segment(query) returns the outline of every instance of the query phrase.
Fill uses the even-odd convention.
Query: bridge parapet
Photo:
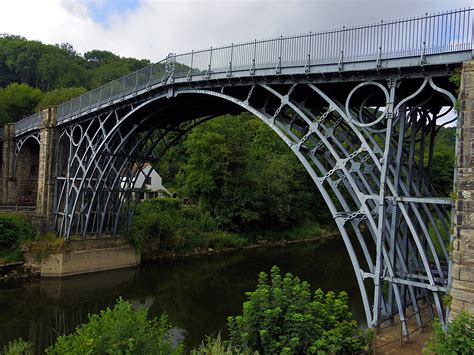
[[[258,76],[302,76],[361,71],[408,68],[413,66],[446,65],[472,59],[474,18],[472,9],[462,9],[399,20],[327,31],[248,42],[169,56],[156,63],[104,85],[58,106],[57,111],[57,124],[63,124],[77,117],[162,86],[213,80],[230,80],[234,78],[250,78]],[[22,131],[34,129],[40,119],[34,115],[18,123]]]
[[[15,123],[15,134],[18,136],[22,135],[22,134],[33,130],[37,130],[41,127],[40,126],[45,118],[45,111],[42,111],[34,114],[26,119],[21,120]]]

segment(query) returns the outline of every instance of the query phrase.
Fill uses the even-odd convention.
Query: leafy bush
[[[132,244],[139,248],[145,238],[160,238],[162,249],[166,250],[185,251],[189,251],[195,248],[203,247],[207,247],[210,233],[216,232],[216,226],[214,221],[209,214],[204,212],[195,206],[187,206],[182,204],[181,200],[170,198],[157,198],[142,202],[139,206],[134,217],[132,230],[129,238]]]
[[[438,321],[433,322],[434,336],[427,344],[424,353],[428,354],[432,353],[437,354],[457,354],[461,355],[474,354],[474,316],[465,312],[461,312],[448,326],[448,333],[444,332],[442,324]]]
[[[243,305],[243,316],[228,317],[228,324],[230,332],[230,338],[233,344],[245,351],[257,351],[262,354],[288,353],[316,353],[320,351],[334,353],[352,353],[367,350],[370,342],[370,334],[365,334],[359,329],[356,321],[352,319],[347,302],[347,296],[343,291],[337,295],[332,292],[325,293],[319,289],[312,294],[310,285],[289,273],[282,277],[279,268],[275,266],[271,270],[271,281],[265,272],[260,273],[257,287],[255,291],[246,293],[249,299]]]
[[[200,346],[196,349],[191,350],[190,354],[193,355],[233,355],[241,353],[236,349],[235,349],[229,344],[227,344],[221,340],[220,334],[215,338],[211,337],[207,337],[205,342],[202,342]]]
[[[220,231],[212,234],[209,239],[209,247],[217,249],[230,248],[240,248],[245,246],[249,244],[249,240],[239,234]]]
[[[20,259],[22,254],[20,247],[21,243],[30,240],[34,238],[34,232],[31,223],[24,218],[23,216],[14,214],[0,214],[0,259],[4,259],[8,261],[13,260]]]
[[[180,354],[184,351],[182,345],[173,348],[168,332],[171,327],[165,314],[158,319],[148,320],[147,315],[148,311],[144,309],[134,311],[129,303],[119,298],[113,309],[108,308],[99,314],[89,315],[89,322],[77,327],[75,333],[59,337],[54,345],[45,351],[49,354],[162,354]]]
[[[8,344],[4,349],[4,354],[7,355],[28,355],[32,354],[32,344],[26,341],[25,341],[21,338],[12,341],[8,343]]]

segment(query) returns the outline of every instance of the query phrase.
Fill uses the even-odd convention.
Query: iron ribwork
[[[38,145],[38,147],[39,147],[41,139],[39,131],[33,131],[26,135],[21,136],[16,139],[15,142],[15,147],[13,169],[13,176],[17,176],[17,168],[18,162],[20,155],[21,152],[26,143],[31,142],[31,141]],[[42,115],[37,115],[42,118]],[[18,127],[16,127],[16,130],[18,130]],[[39,123],[38,126],[39,128]]]
[[[455,100],[450,92],[438,87],[431,78],[410,82],[409,86],[397,78],[356,83],[343,96],[314,84],[270,85],[261,83],[242,87],[235,93],[225,88],[218,90],[183,88],[151,98],[143,103],[89,118],[66,127],[59,138],[59,154],[64,154],[66,159],[58,157],[56,221],[58,232],[68,238],[74,235],[111,234],[128,229],[136,202],[132,197],[135,191],[134,181],[142,165],[152,159],[157,159],[188,130],[213,116],[180,120],[159,114],[175,101],[189,96],[208,97],[230,103],[257,116],[281,137],[303,164],[324,198],[344,240],[360,287],[368,324],[378,326],[384,318],[399,314],[405,337],[409,334],[406,321],[408,307],[415,313],[419,325],[423,324],[420,302],[432,305],[441,319],[446,319],[440,296],[448,290],[449,256],[445,245],[449,239],[449,213],[444,207],[453,203],[448,197],[438,197],[432,189],[427,172],[432,160],[425,161],[425,152],[432,144],[430,132],[435,128],[440,108],[452,110]],[[146,110],[151,105],[157,106],[152,110]]]
[[[422,17],[326,32],[259,41],[179,55],[171,54],[164,60],[101,87],[58,106],[54,221],[55,231],[66,238],[120,233],[129,231],[136,202],[136,177],[144,163],[158,159],[188,131],[201,122],[223,114],[247,111],[258,117],[284,141],[302,163],[326,202],[347,248],[359,286],[368,324],[377,328],[385,319],[399,315],[404,336],[409,337],[407,318],[413,313],[420,327],[425,323],[421,311],[423,303],[445,323],[446,312],[440,297],[450,289],[451,262],[446,246],[450,238],[450,211],[452,202],[447,196],[438,196],[431,183],[433,149],[440,118],[453,112],[455,97],[444,86],[453,66],[472,57],[472,10],[467,9]],[[19,142],[38,130],[37,117],[18,123]],[[451,36],[446,36],[446,27],[452,28]]]

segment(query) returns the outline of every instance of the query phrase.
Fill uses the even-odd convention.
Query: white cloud
[[[156,61],[164,57],[168,52],[186,52],[192,49],[200,49],[258,38],[274,37],[283,34],[299,33],[336,28],[343,26],[378,22],[382,19],[393,19],[463,7],[470,5],[471,0],[454,0],[450,1],[434,0],[312,0],[276,0],[272,1],[230,0],[196,0],[140,1],[139,6],[127,11],[119,13],[115,10],[101,8],[102,11],[109,11],[106,24],[94,22],[90,7],[94,2],[99,5],[104,0],[30,0],[0,0],[0,33],[16,34],[47,43],[58,43],[69,42],[81,53],[94,49],[107,49],[123,56],[146,58]]]

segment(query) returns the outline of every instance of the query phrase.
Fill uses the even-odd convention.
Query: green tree
[[[112,62],[103,64],[92,71],[91,87],[97,87],[105,84],[119,78],[124,76],[131,72],[127,64],[119,61],[117,62]]]
[[[185,149],[172,149],[159,166],[159,172],[163,168],[165,176],[170,176],[169,169],[176,172],[176,166],[180,166],[176,179],[176,185],[183,194],[188,195],[199,201],[200,206],[214,216],[221,227],[231,231],[243,231],[258,228],[278,229],[291,227],[308,218],[320,220],[328,214],[320,210],[321,216],[310,215],[310,206],[321,199],[305,170],[287,146],[267,127],[255,117],[249,114],[242,114],[238,116],[224,116],[205,123],[193,130],[182,143]]]
[[[80,87],[71,87],[67,88],[55,89],[44,94],[38,104],[36,110],[38,111],[44,108],[57,105],[74,98],[79,96],[87,92],[87,89]]]
[[[466,355],[474,353],[474,316],[463,311],[449,324],[447,333],[445,333],[442,325],[438,320],[433,323],[434,334],[431,340],[427,344],[424,354],[454,355]]]
[[[20,247],[21,243],[34,239],[34,231],[31,224],[23,216],[14,214],[0,214],[0,259],[7,260],[7,261],[20,259],[22,254]]]
[[[78,63],[75,57],[71,57],[68,51],[53,47],[47,49],[39,61],[37,66],[39,81],[43,88],[47,91],[52,89],[72,86],[77,87],[84,86],[84,83],[89,83],[89,74],[86,69]]]
[[[10,122],[15,122],[26,116],[31,115],[42,97],[42,92],[38,89],[33,88],[26,84],[13,83],[4,88],[0,88],[0,126]]]
[[[433,186],[438,195],[443,196],[448,196],[451,194],[453,187],[453,175],[455,159],[455,153],[454,151],[456,135],[456,129],[453,127],[440,128],[435,138],[435,142],[433,158],[433,164],[431,180]]]
[[[89,321],[77,327],[73,334],[59,337],[54,345],[45,351],[49,354],[56,354],[60,355],[73,354],[183,354],[183,348],[181,344],[175,347],[171,343],[169,332],[171,326],[165,314],[158,319],[148,320],[148,313],[146,309],[133,310],[131,304],[119,298],[116,304],[112,309],[108,308],[97,314],[89,315]]]
[[[84,57],[87,61],[91,67],[98,67],[104,64],[108,64],[119,60],[119,56],[118,56],[113,53],[109,51],[103,50],[94,50],[84,53]]]
[[[303,281],[289,273],[282,277],[278,268],[273,266],[270,279],[266,273],[260,273],[257,287],[255,291],[246,293],[249,300],[243,303],[243,315],[228,318],[228,323],[232,344],[245,351],[257,351],[262,354],[302,354],[323,352],[336,353],[355,353],[368,350],[370,339],[369,334],[364,334],[358,327],[357,321],[353,320],[347,302],[347,296],[343,291],[337,295],[332,292],[325,293],[319,289],[313,293],[308,283]]]

